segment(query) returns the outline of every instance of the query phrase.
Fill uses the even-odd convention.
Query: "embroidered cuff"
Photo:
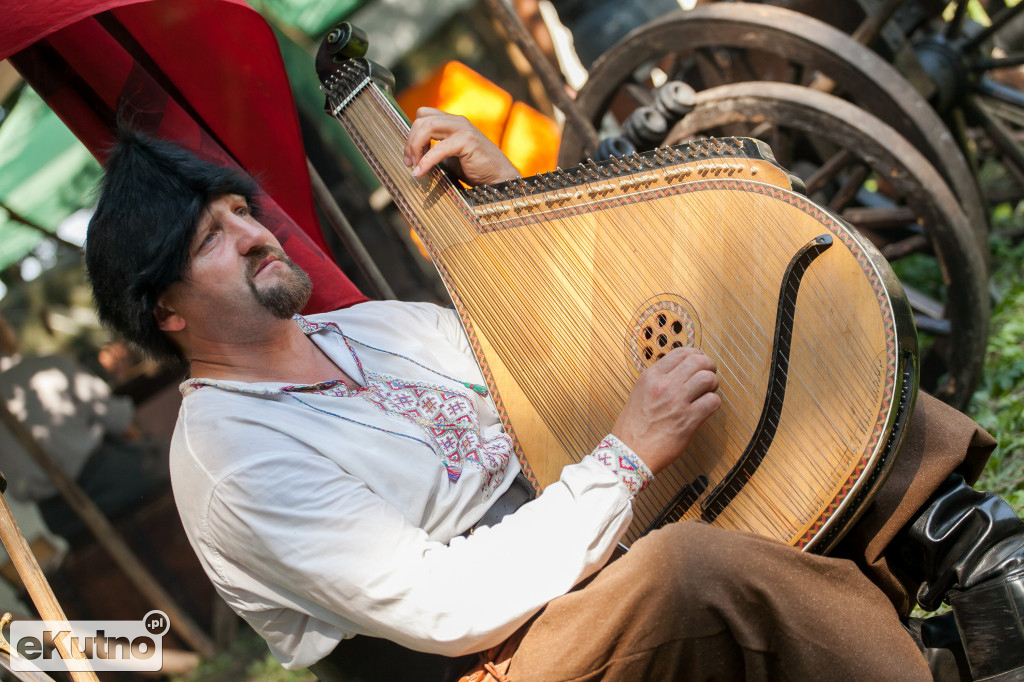
[[[644,462],[627,446],[616,437],[609,433],[590,455],[614,472],[630,490],[631,495],[635,495],[645,488],[653,478],[654,475]]]

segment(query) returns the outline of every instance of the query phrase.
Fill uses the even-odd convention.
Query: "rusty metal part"
[[[767,136],[783,130],[786,141],[773,150],[781,163],[793,170],[806,169],[810,197],[834,210],[863,231],[891,257],[928,248],[936,256],[945,284],[945,306],[915,291],[911,299],[919,330],[941,333],[948,330],[949,352],[941,360],[948,377],[925,388],[957,407],[964,408],[980,376],[990,316],[986,261],[975,240],[959,202],[927,159],[890,126],[851,103],[828,94],[787,83],[752,82],[724,85],[697,93],[696,107],[673,128],[666,142],[679,144],[690,138],[741,132],[755,127]],[[892,206],[851,205],[869,174],[892,202]],[[888,237],[894,224],[899,220],[924,229],[892,240]]]
[[[575,103],[590,121],[598,122],[610,107],[617,93],[632,82],[634,73],[647,63],[663,63],[670,58],[679,63],[691,56],[706,57],[705,62],[728,59],[735,50],[758,56],[749,62],[757,69],[765,54],[788,62],[790,76],[808,80],[819,72],[836,83],[836,94],[856,103],[890,125],[915,146],[938,169],[963,206],[979,249],[987,253],[987,221],[973,173],[948,128],[929,105],[888,62],[838,29],[803,14],[775,6],[732,2],[707,4],[686,12],[672,13],[632,31],[596,61]],[[559,158],[560,166],[570,166],[593,154],[592,146],[568,129],[564,133]],[[710,64],[717,67],[726,82],[733,80],[726,64]],[[742,79],[766,78],[756,72]]]

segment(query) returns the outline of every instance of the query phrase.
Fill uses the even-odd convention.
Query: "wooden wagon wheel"
[[[967,2],[960,0],[947,20],[937,17],[910,29],[910,41],[919,64],[930,77],[934,88],[930,101],[953,132],[960,146],[967,153],[990,204],[1024,201],[1024,78],[1018,69],[1024,62],[1024,23],[1024,4],[1009,6],[1001,0],[988,2],[989,25],[985,26],[972,22],[967,15]]]
[[[696,137],[739,134],[756,136],[775,145],[779,162],[792,170],[805,181],[808,196],[843,216],[876,243],[891,261],[896,261],[923,248],[935,254],[944,287],[940,301],[907,286],[907,291],[923,341],[922,386],[955,406],[965,407],[980,375],[987,336],[989,309],[986,262],[966,224],[967,220],[957,200],[930,163],[895,130],[859,107],[836,97],[793,84],[754,82],[724,85],[697,93],[696,107],[671,130],[666,143],[677,143]]]
[[[1024,4],[993,0],[976,3],[970,13],[966,1],[949,3],[942,0],[860,0],[839,5],[818,0],[770,0],[771,4],[780,4],[828,21],[842,30],[859,32],[861,26],[885,27],[870,46],[902,71],[928,99],[956,137],[956,141],[969,160],[984,196],[990,204],[1024,201],[1024,76],[1019,67],[1024,64]]]
[[[584,116],[598,125],[618,98],[629,97],[633,106],[650,103],[651,71],[656,66],[669,70],[668,77],[694,80],[695,87],[704,88],[728,82],[752,80],[772,80],[808,84],[821,75],[830,79],[834,94],[849,99],[892,126],[932,162],[960,200],[978,247],[987,254],[987,220],[971,169],[946,126],[931,107],[888,62],[841,31],[804,14],[769,5],[730,2],[704,5],[687,12],[670,13],[631,32],[597,60],[575,102]],[[558,161],[565,168],[595,153],[569,129],[565,130]]]

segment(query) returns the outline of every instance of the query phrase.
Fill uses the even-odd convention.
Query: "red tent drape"
[[[310,273],[315,288],[307,313],[333,309],[367,300],[330,258],[317,221],[297,115],[277,42],[266,20],[241,0],[123,0],[100,3],[84,0],[39,0],[5,12],[5,22],[0,31],[0,58],[9,56],[15,67],[101,162],[110,148],[119,117],[135,127],[188,148],[203,159],[243,168],[257,178],[265,192],[262,219],[294,260]]]

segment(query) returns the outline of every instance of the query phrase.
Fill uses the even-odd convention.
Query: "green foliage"
[[[994,238],[991,243],[991,290],[996,301],[993,310],[982,379],[971,400],[967,413],[998,440],[998,445],[988,462],[977,487],[1001,495],[1020,515],[1024,516],[1024,242],[1014,243],[1005,239]],[[1024,225],[1024,204],[1016,209],[1006,204],[996,208],[992,216],[993,233]],[[927,617],[928,613],[915,608],[914,617]],[[937,613],[949,610],[945,604]]]
[[[944,301],[946,295],[940,267],[936,258],[930,254],[912,254],[891,263],[893,270],[902,283],[919,291],[938,301]]]
[[[295,671],[284,670],[269,651],[263,640],[252,631],[246,628],[244,632],[230,647],[213,658],[203,662],[190,674],[171,678],[171,682],[316,682],[315,676],[307,670]]]
[[[1024,273],[1024,242],[1016,243],[1001,239],[992,239],[992,271],[991,286],[996,302],[993,311],[983,377],[968,409],[970,415],[998,439],[999,445],[991,458],[978,486],[997,493],[1008,500],[1020,514],[1024,512]],[[993,212],[993,225],[995,232],[1024,223],[1022,212],[1003,205]]]

